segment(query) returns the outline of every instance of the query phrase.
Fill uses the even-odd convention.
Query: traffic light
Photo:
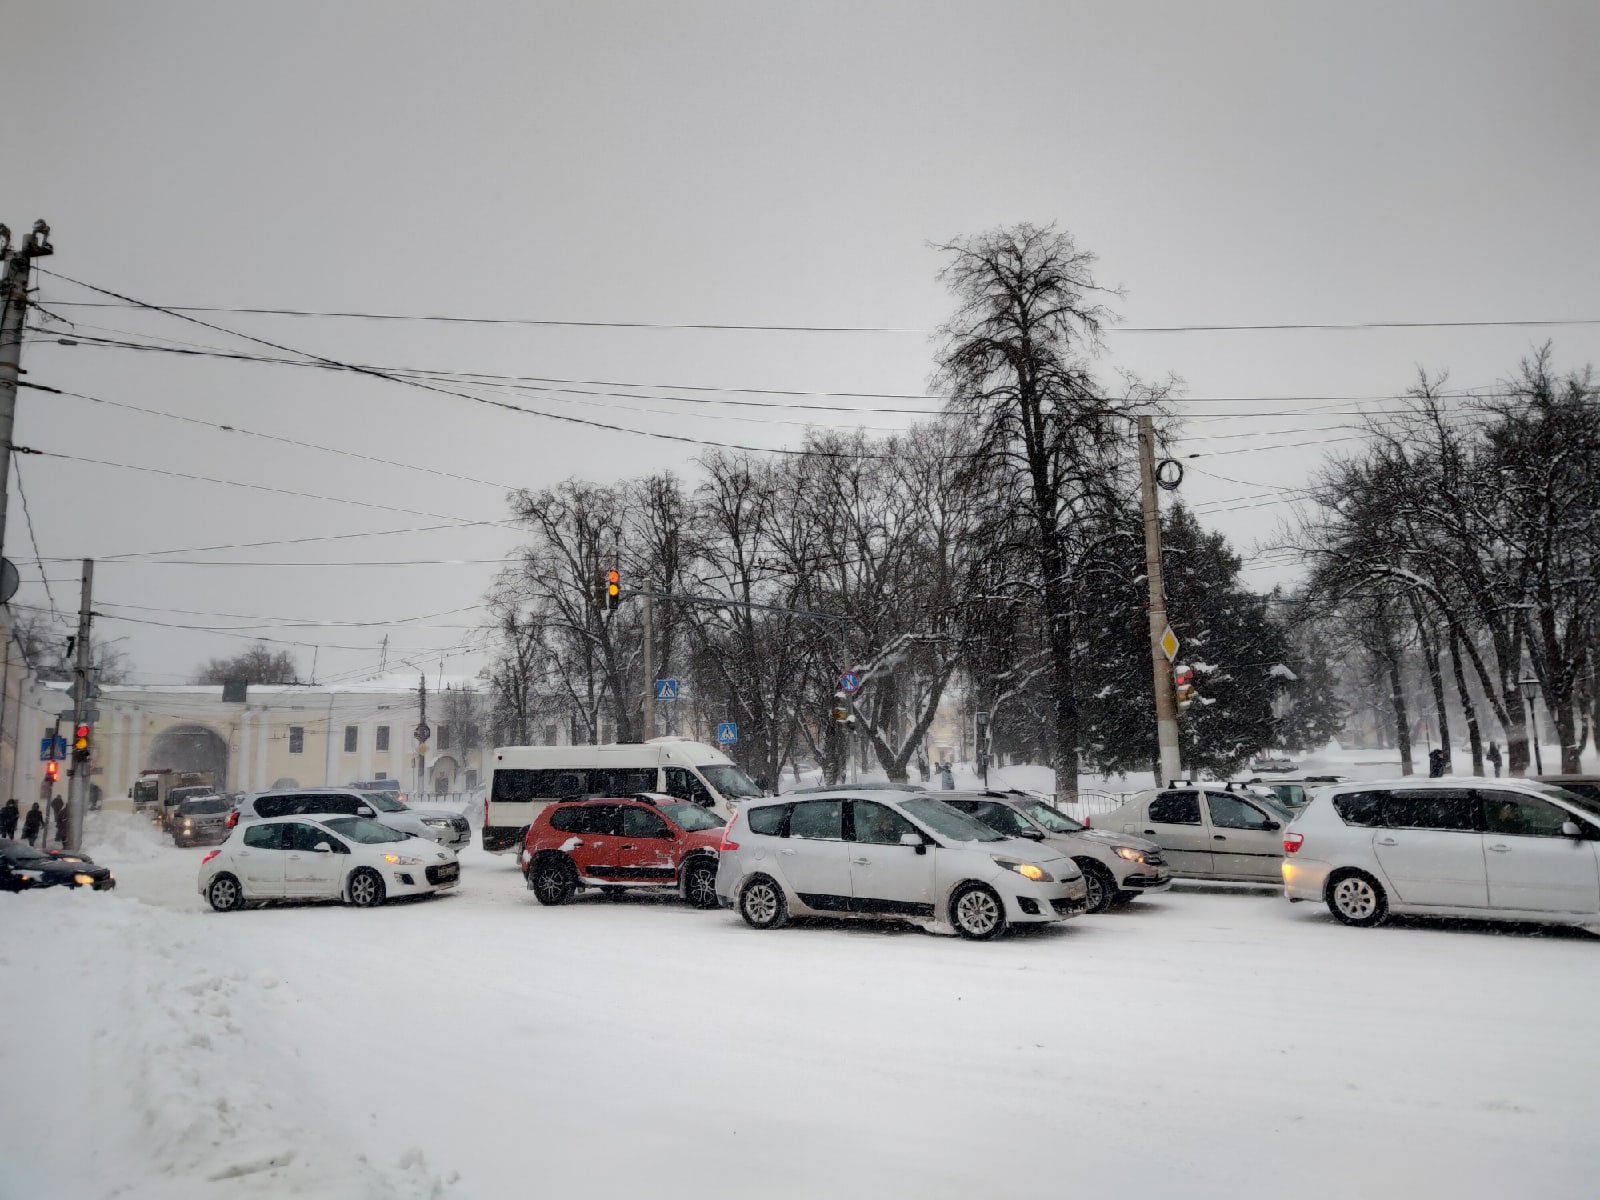
[[[1193,682],[1193,672],[1191,667],[1181,665],[1174,668],[1175,697],[1179,709],[1187,707],[1194,699],[1196,694]]]
[[[45,772],[46,781],[52,784],[59,782],[59,765],[57,761],[52,760],[47,762]]]
[[[606,573],[605,606],[608,611],[616,610],[620,600],[620,573],[616,568],[612,568]]]
[[[86,723],[79,723],[75,728],[73,747],[73,762],[87,762],[90,757],[90,738],[91,726]]]

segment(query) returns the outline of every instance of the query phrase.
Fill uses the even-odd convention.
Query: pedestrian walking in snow
[[[19,805],[15,798],[10,798],[0,809],[0,839],[14,839],[21,814]]]
[[[953,768],[951,762],[943,762],[940,768],[942,790],[954,790]]]
[[[61,796],[57,795],[51,801],[50,808],[54,829],[54,840],[65,846],[66,836],[66,805]]]
[[[24,840],[30,845],[34,845],[44,827],[45,821],[44,815],[38,802],[34,802],[26,816],[23,829]]]
[[[1445,772],[1445,755],[1442,749],[1434,749],[1429,751],[1428,759],[1429,765],[1428,774],[1430,778],[1438,778],[1443,776]]]
[[[1494,775],[1498,778],[1501,773],[1501,753],[1496,742],[1491,741],[1486,753],[1486,757],[1494,769]]]

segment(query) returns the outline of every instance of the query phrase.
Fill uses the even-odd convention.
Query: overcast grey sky
[[[221,315],[216,323],[341,360],[580,380],[905,393],[927,390],[934,328],[950,309],[930,243],[1021,220],[1060,222],[1095,252],[1127,326],[1294,322],[1515,320],[1600,317],[1598,5],[1591,3],[1251,4],[403,4],[13,4],[3,7],[8,113],[0,132],[0,218],[20,232],[41,215],[54,226],[53,271],[158,303],[652,322],[876,326],[912,332],[770,333],[453,325]],[[385,632],[396,663],[467,672],[479,660],[457,652],[495,566],[517,538],[493,526],[181,555],[184,565],[109,555],[504,518],[504,487],[674,468],[692,474],[693,447],[516,415],[444,396],[323,371],[57,345],[42,337],[24,349],[31,380],[120,402],[474,477],[470,483],[31,391],[20,395],[19,445],[438,514],[427,518],[44,457],[19,460],[44,557],[97,557],[97,609],[188,626],[249,624],[195,613],[400,624],[212,633],[107,619],[100,634],[128,638],[139,682],[174,682],[256,633],[320,645],[319,678],[372,673]],[[1493,383],[1547,335],[1563,367],[1600,359],[1600,326],[1379,331],[1109,333],[1106,369],[1181,375],[1191,398],[1179,453],[1231,452],[1196,460],[1183,494],[1249,552],[1287,511],[1270,498],[1349,443],[1350,404],[1299,399],[1393,395],[1424,365],[1465,388]],[[804,412],[709,408],[661,399],[521,394],[524,406],[765,447],[798,442]],[[39,299],[88,333],[249,349],[218,332],[137,311],[52,306],[96,297],[46,275]],[[14,485],[6,553],[25,568],[19,602],[45,604]],[[46,562],[58,608],[76,608],[76,564]],[[913,417],[840,415],[839,423],[891,428]],[[340,565],[382,560],[456,560],[409,566]],[[1270,583],[1284,573],[1257,559],[1252,577]],[[197,560],[323,565],[210,567]]]

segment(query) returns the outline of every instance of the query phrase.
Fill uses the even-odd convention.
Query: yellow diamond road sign
[[[1162,635],[1159,643],[1169,662],[1175,659],[1180,644],[1178,639],[1169,626]]]

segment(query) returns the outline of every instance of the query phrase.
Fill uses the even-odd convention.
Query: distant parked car
[[[385,791],[367,792],[336,788],[277,789],[258,793],[241,804],[231,822],[239,824],[270,817],[294,815],[352,815],[372,818],[401,832],[429,839],[455,850],[471,841],[470,824],[461,814],[448,809],[414,808]]]
[[[1098,913],[1147,892],[1166,890],[1171,885],[1171,875],[1157,843],[1135,835],[1090,829],[1036,797],[1018,792],[990,792],[984,793],[940,793],[940,799],[1006,835],[1041,842],[1072,859],[1084,874],[1087,891],[1087,912]]]
[[[1284,834],[1281,870],[1286,895],[1293,901],[1321,901],[1343,924],[1377,926],[1393,913],[1584,925],[1600,925],[1600,801],[1535,780],[1409,779],[1376,783],[1354,783],[1318,792]]]
[[[198,889],[216,911],[235,911],[248,903],[262,901],[341,899],[358,907],[373,907],[395,897],[429,894],[457,886],[460,870],[455,852],[422,838],[410,836],[367,818],[352,816],[268,817],[236,828],[222,847],[205,855],[198,872]]]
[[[152,817],[157,826],[163,830],[170,830],[174,817],[184,801],[220,795],[211,785],[192,785],[171,789],[166,795],[163,803],[153,810]]]
[[[677,891],[696,908],[718,907],[716,891],[717,851],[724,824],[714,813],[690,801],[666,795],[645,793],[631,798],[605,798],[562,803],[542,809],[528,830],[521,859],[527,884],[542,905],[561,905],[583,888],[597,887],[608,893],[633,888]]]
[[[175,845],[180,847],[219,844],[227,839],[229,830],[228,823],[233,804],[226,796],[213,794],[182,799],[170,820],[170,828]]]
[[[108,868],[68,857],[49,854],[19,841],[0,840],[0,891],[14,892],[49,887],[88,887],[94,890],[108,890],[115,887],[115,880]]]
[[[1258,757],[1251,765],[1251,769],[1258,772],[1280,773],[1292,771],[1294,767],[1293,762],[1285,755],[1270,754]]]
[[[1174,876],[1225,881],[1275,883],[1281,880],[1282,831],[1293,815],[1274,798],[1233,784],[1188,784],[1180,786],[1139,792],[1112,812],[1091,818],[1093,827],[1107,832],[1134,835],[1151,839],[1160,846]]]
[[[1055,922],[1079,914],[1087,907],[1087,889],[1080,869],[1059,851],[1040,843],[1010,838],[926,793],[842,789],[829,796],[752,800],[741,806],[723,835],[716,887],[719,898],[755,929],[777,929],[793,915],[899,918],[978,941],[995,937],[1012,924]]]
[[[1535,776],[1538,782],[1549,784],[1591,800],[1600,801],[1600,775],[1557,775]]]

